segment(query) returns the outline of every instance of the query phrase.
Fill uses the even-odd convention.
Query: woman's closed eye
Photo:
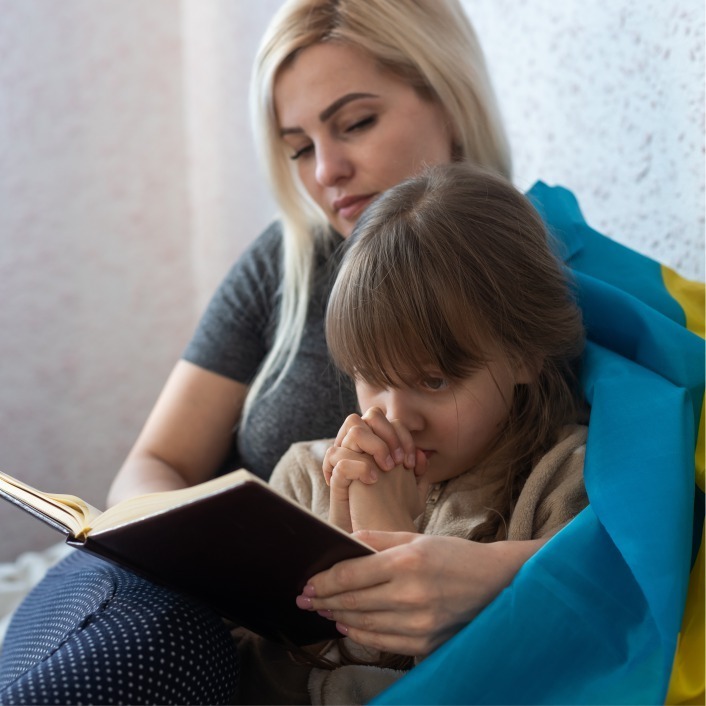
[[[307,144],[295,150],[295,152],[290,157],[291,160],[297,160],[301,157],[313,152],[313,144]]]
[[[343,124],[340,128],[336,128],[339,132],[338,134],[343,136],[353,134],[364,131],[377,123],[377,115],[373,114],[358,120],[354,120],[349,124]],[[294,161],[313,154],[315,148],[313,143],[308,143],[298,147],[291,147],[295,151],[289,158]]]
[[[343,132],[348,133],[359,131],[363,130],[374,125],[377,121],[377,115],[371,115],[356,121],[344,128]]]

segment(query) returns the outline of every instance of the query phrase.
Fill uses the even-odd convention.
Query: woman
[[[182,360],[178,362],[143,430],[111,488],[110,503],[134,494],[187,486],[205,480],[223,468],[243,464],[265,477],[293,441],[334,435],[344,417],[356,409],[353,389],[333,376],[323,338],[323,312],[340,241],[348,236],[361,211],[376,195],[430,164],[465,159],[510,176],[509,150],[478,43],[457,0],[298,0],[286,3],[270,24],[257,59],[254,75],[253,117],[281,217],[235,266],[215,296]],[[72,556],[47,577],[18,613],[9,633],[0,669],[1,702],[123,701],[132,703],[217,702],[229,700],[238,676],[231,643],[217,615],[111,567]],[[306,589],[316,608],[338,611],[353,640],[403,654],[426,654],[456,633],[496,597],[544,540],[459,546],[442,538],[383,533],[366,535],[366,541],[383,551],[342,571],[341,566],[313,579]],[[144,632],[175,657],[157,662],[135,658]],[[401,585],[413,590],[416,600],[392,617],[386,607]],[[402,439],[386,437],[392,458],[408,458],[415,451]],[[82,602],[77,599],[77,587],[92,594]],[[340,610],[355,598],[359,611]],[[130,679],[117,671],[129,663]]]

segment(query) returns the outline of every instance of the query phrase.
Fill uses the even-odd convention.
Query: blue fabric
[[[434,704],[647,704],[664,702],[683,611],[692,553],[694,493],[694,450],[704,391],[704,341],[684,328],[684,312],[663,287],[660,265],[608,239],[587,226],[571,192],[539,183],[528,193],[559,243],[559,250],[574,273],[578,298],[583,311],[589,340],[583,361],[582,384],[592,407],[584,475],[591,505],[528,561],[511,584],[479,617],[378,698],[374,703]]]

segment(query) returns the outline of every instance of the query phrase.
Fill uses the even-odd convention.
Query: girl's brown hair
[[[325,334],[334,361],[344,373],[381,387],[395,386],[408,376],[422,376],[430,365],[452,380],[463,379],[488,362],[494,350],[500,350],[509,360],[532,371],[532,382],[517,385],[507,424],[486,461],[504,464],[508,471],[506,486],[490,519],[475,529],[471,538],[481,541],[504,540],[508,521],[520,491],[535,462],[555,444],[561,427],[577,419],[580,407],[574,373],[585,341],[580,311],[574,299],[567,274],[552,251],[544,224],[530,202],[503,178],[462,163],[433,168],[387,191],[366,210],[353,232],[328,305]]]

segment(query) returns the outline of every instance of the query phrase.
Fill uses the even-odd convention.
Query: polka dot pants
[[[226,627],[216,614],[185,597],[162,588],[108,563],[76,551],[52,569],[18,609],[8,630],[0,659],[0,704],[214,704],[231,703],[237,686],[237,660],[235,646]]]

